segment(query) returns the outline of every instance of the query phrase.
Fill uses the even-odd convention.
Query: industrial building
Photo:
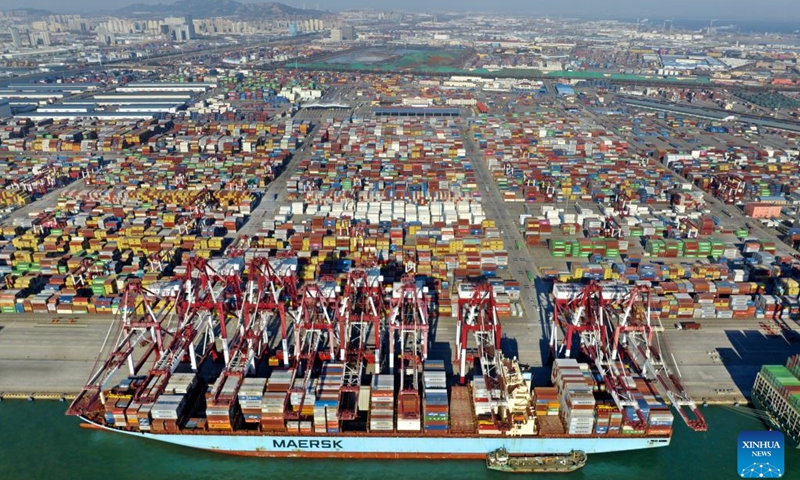
[[[455,117],[460,115],[460,112],[458,108],[441,107],[382,107],[374,110],[376,116],[381,117],[391,116],[410,117],[431,117],[435,116],[444,117]]]
[[[189,83],[183,82],[160,82],[156,83],[140,82],[133,82],[116,88],[116,92],[205,92],[212,88],[216,88],[217,84],[213,82],[193,82]]]
[[[557,84],[555,87],[558,96],[563,97],[570,97],[575,96],[575,92],[572,86],[564,84]]]
[[[17,118],[27,118],[35,120],[48,119],[60,119],[71,120],[93,118],[101,120],[129,120],[148,119],[158,116],[163,112],[146,111],[148,112],[125,112],[121,111],[111,112],[74,112],[66,111],[55,113],[46,113],[36,111],[32,112],[19,113],[14,116]]]

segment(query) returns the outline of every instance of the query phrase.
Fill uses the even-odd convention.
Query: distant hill
[[[281,3],[241,3],[235,0],[177,0],[176,2],[167,4],[133,4],[112,12],[117,15],[136,16],[180,16],[191,15],[195,18],[226,17],[235,17],[245,19],[277,19],[295,16],[305,16],[315,18],[321,17],[328,14],[323,11],[298,9]]]

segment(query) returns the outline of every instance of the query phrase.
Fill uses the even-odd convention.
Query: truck
[[[697,330],[701,329],[701,324],[697,322],[681,322],[675,324],[675,328],[678,330]]]

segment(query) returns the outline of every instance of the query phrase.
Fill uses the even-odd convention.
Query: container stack
[[[480,416],[490,415],[491,413],[490,393],[486,386],[486,381],[482,375],[474,375],[472,383],[472,390],[473,404],[475,415]]]
[[[339,403],[339,392],[342,385],[344,370],[344,365],[340,363],[326,362],[323,366],[317,390],[317,397],[314,409],[314,425],[315,431],[323,431],[329,433],[339,433],[339,428],[337,414]]]
[[[245,423],[257,424],[261,423],[261,413],[263,398],[267,380],[264,378],[244,378],[238,393],[238,398],[242,413]]]
[[[594,383],[587,365],[578,363],[575,359],[557,359],[554,364],[551,378],[559,393],[559,415],[569,434],[582,435],[587,435],[592,433],[594,429],[595,412]]]
[[[474,375],[472,383],[473,408],[477,421],[478,433],[485,435],[494,435],[502,433],[497,427],[494,421],[491,401],[492,393],[487,387],[485,378],[481,375]]]
[[[786,367],[796,378],[800,379],[800,355],[792,355],[787,361]]]
[[[312,417],[314,414],[314,409],[316,402],[316,392],[317,378],[311,379],[308,385],[304,385],[305,381],[305,377],[297,376],[294,380],[290,393],[290,402],[292,411],[298,413],[304,417]]]
[[[113,398],[106,401],[105,419],[107,423],[116,427],[126,427],[128,423],[126,411],[131,402],[131,398],[120,398],[122,399]]]
[[[266,391],[262,397],[261,410],[261,419],[260,421],[262,430],[269,431],[283,431],[286,427],[284,423],[284,414],[286,406],[287,391]]]
[[[373,375],[370,397],[370,410],[369,415],[370,431],[394,431],[394,408],[395,393],[394,376],[387,374]]]
[[[594,396],[591,392],[579,391],[575,391],[575,386],[569,386],[566,394],[562,396],[563,400],[562,404],[564,413],[563,420],[568,434],[573,435],[588,435],[593,433],[595,417],[595,400]]]
[[[558,416],[560,407],[558,392],[558,389],[554,387],[537,387],[534,389],[535,405],[535,411],[537,416]]]
[[[396,425],[398,431],[419,431],[421,427],[420,402],[420,397],[418,391],[404,391],[399,393],[397,401],[398,402],[397,413],[397,421]]]
[[[766,365],[762,367],[760,374],[768,384],[787,398],[792,395],[800,393],[800,378],[793,373],[793,370],[797,371],[798,367],[794,364],[796,356],[790,358],[789,362],[791,369],[784,366]]]
[[[192,394],[197,384],[197,374],[193,373],[174,373],[170,378],[164,392],[168,394],[185,395]]]
[[[607,404],[597,404],[596,411],[596,415],[595,434],[600,435],[617,435],[621,432],[622,420],[622,414],[616,406]]]
[[[170,395],[166,394],[159,397],[151,408],[150,415],[152,419],[151,426],[152,431],[156,432],[160,431],[165,432],[174,431],[177,427],[178,420],[182,416],[186,401],[186,395]]]
[[[658,408],[651,408],[649,411],[648,426],[647,430],[648,434],[657,435],[668,435],[671,433],[674,421],[674,417],[671,411],[665,407],[660,407]]]
[[[447,431],[449,422],[449,416],[446,373],[445,369],[444,362],[440,360],[427,360],[424,365],[423,375],[424,395],[424,405],[423,409],[424,419],[424,429],[427,431]]]

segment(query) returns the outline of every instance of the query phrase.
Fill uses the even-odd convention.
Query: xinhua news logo
[[[745,431],[738,434],[738,471],[741,478],[782,478],[784,474],[784,435],[779,431]]]

